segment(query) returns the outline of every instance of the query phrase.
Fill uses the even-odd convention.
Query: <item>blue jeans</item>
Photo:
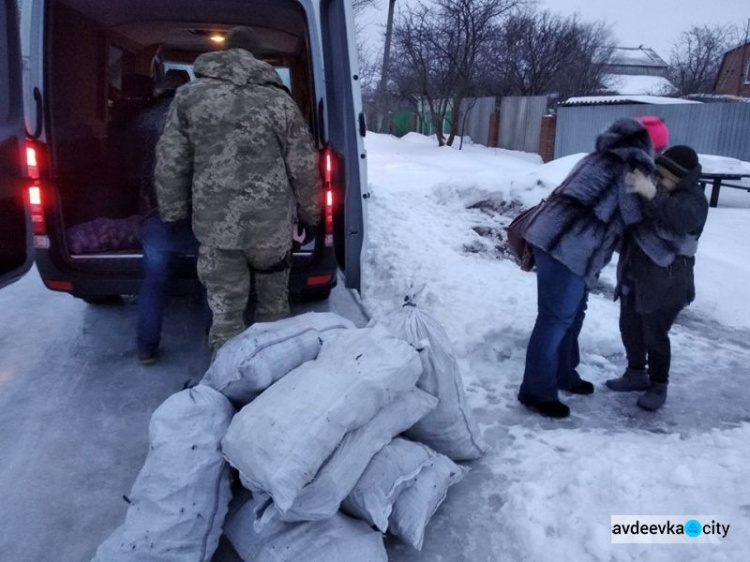
[[[527,349],[525,373],[518,397],[523,401],[540,402],[558,400],[557,389],[569,390],[582,383],[576,369],[580,361],[578,339],[585,315],[588,293],[583,277],[574,274],[564,265],[542,250],[535,249],[535,256],[537,272],[538,314]]]
[[[166,297],[171,278],[173,258],[180,256],[189,256],[197,259],[198,243],[192,232],[189,221],[181,221],[176,227],[174,232],[161,220],[158,214],[154,213],[143,220],[141,235],[143,254],[142,266],[143,270],[143,277],[138,300],[137,344],[139,353],[153,353],[159,347]]]

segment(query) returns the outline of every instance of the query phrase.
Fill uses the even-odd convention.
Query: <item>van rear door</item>
[[[328,119],[328,142],[341,159],[343,179],[344,198],[343,213],[334,219],[343,220],[344,224],[340,231],[344,236],[343,252],[337,252],[339,261],[344,268],[346,286],[360,291],[361,281],[361,254],[363,249],[365,232],[365,208],[366,168],[364,144],[365,125],[362,107],[354,23],[351,2],[347,0],[321,0],[321,25],[326,81],[326,96]]]
[[[21,60],[16,0],[2,0],[0,12],[0,288],[17,280],[29,270],[33,261],[33,255],[28,197],[23,174],[25,169],[24,154],[24,129],[21,76]]]

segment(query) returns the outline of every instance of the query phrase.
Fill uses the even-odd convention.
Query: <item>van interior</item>
[[[132,162],[138,158],[152,159],[155,141],[137,127],[138,116],[149,109],[178,85],[193,78],[192,63],[200,54],[221,48],[225,33],[237,24],[254,27],[263,46],[261,57],[275,67],[314,131],[316,126],[308,28],[304,9],[293,0],[129,0],[114,2],[103,0],[52,0],[48,8],[46,88],[49,143],[55,171],[60,225],[67,234],[69,253],[138,253],[138,236],[105,237],[94,244],[71,244],[71,228],[99,223],[131,226],[137,230],[140,218],[147,210],[144,199],[141,167]]]

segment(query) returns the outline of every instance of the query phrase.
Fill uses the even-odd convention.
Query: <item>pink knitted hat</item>
[[[660,152],[664,150],[669,144],[669,132],[667,126],[661,118],[657,116],[643,116],[636,119],[646,128],[648,132],[655,150],[655,151]]]

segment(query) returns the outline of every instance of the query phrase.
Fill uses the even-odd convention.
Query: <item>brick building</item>
[[[724,54],[714,87],[714,93],[744,97],[750,97],[750,42],[738,46]]]

